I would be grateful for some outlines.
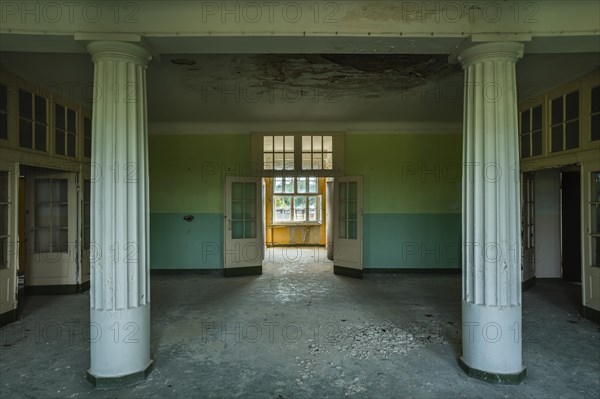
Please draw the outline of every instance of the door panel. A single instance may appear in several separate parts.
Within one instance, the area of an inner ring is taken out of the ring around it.
[[[262,274],[262,263],[264,256],[262,209],[262,186],[260,178],[251,178],[227,176],[225,185],[224,246],[224,267],[226,276],[253,274]]]
[[[15,194],[18,186],[18,175],[16,172],[16,166],[5,165],[0,171],[0,314],[11,311],[17,307],[15,292],[17,284],[17,274],[18,260],[16,248],[16,216],[15,208],[18,200]]]
[[[27,231],[27,253],[26,282],[27,286],[54,285],[73,285],[77,283],[77,253],[78,249],[77,230],[77,182],[75,173],[43,172],[38,172],[27,177],[27,191],[28,201],[26,217]]]
[[[362,277],[362,177],[336,177],[334,191],[334,273],[339,274],[348,275],[354,277]]]

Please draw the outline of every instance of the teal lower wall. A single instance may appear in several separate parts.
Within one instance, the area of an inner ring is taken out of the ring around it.
[[[460,214],[364,214],[363,219],[363,265],[365,269],[404,268],[460,268],[460,249],[461,219]],[[188,214],[172,213],[151,213],[150,255],[151,269],[223,269],[223,215],[203,213],[191,214],[195,218],[189,223],[182,218]]]
[[[178,213],[150,213],[150,269],[223,269],[223,254],[222,246],[223,238],[223,214],[201,213],[191,213],[194,218],[191,222],[184,221],[183,217],[190,214]]]
[[[363,265],[364,269],[377,268],[461,268],[460,252],[461,228],[461,214],[364,214],[363,219]]]

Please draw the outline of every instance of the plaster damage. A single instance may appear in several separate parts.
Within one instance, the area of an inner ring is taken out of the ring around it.
[[[176,68],[183,74],[185,85],[196,90],[225,92],[243,88],[252,89],[259,95],[277,90],[292,95],[311,97],[316,92],[333,94],[338,99],[346,98],[363,99],[378,98],[384,95],[401,95],[402,91],[422,85],[428,81],[440,78],[459,71],[459,66],[448,64],[446,55],[396,54],[385,55],[369,54],[304,54],[300,55],[278,54],[265,55],[211,56],[209,65],[201,56],[178,57],[171,60],[171,68]]]

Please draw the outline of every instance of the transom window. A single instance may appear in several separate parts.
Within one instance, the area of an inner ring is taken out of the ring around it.
[[[302,136],[302,170],[329,170],[333,169],[333,140],[332,136]]]
[[[314,223],[318,224],[322,223],[321,214],[322,197],[319,193],[318,177],[275,177],[273,181],[273,223]]]
[[[521,112],[520,118],[521,122],[520,126],[521,140],[521,157],[523,158],[540,155],[542,154],[542,104]]]
[[[294,170],[294,136],[263,136],[264,170]]]
[[[579,147],[579,91],[575,91],[569,94],[560,96],[551,100],[551,151],[554,152],[577,148]]]
[[[591,91],[591,140],[593,141],[600,140],[600,86],[595,86]]]
[[[41,151],[46,151],[47,147],[47,118],[46,99],[42,97],[23,90],[19,90],[19,144],[21,147],[33,149]]]
[[[34,206],[35,216],[34,221],[35,253],[68,252],[68,185],[67,179],[36,179],[35,184],[35,201]]]
[[[57,154],[72,157],[76,157],[76,139],[77,135],[76,122],[76,112],[72,109],[56,104],[55,107],[55,150]]]
[[[0,85],[0,139],[8,139],[8,94],[6,85]]]
[[[8,181],[8,171],[0,171],[0,269],[8,267],[8,252],[9,230],[9,226],[8,222],[9,216],[9,204]]]

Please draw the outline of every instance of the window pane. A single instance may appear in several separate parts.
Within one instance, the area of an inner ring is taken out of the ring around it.
[[[551,128],[551,150],[552,152],[561,151],[563,148],[563,125],[561,124],[562,125],[558,125]]]
[[[5,111],[7,110],[8,96],[7,86],[5,85],[0,85],[0,110],[4,110]]]
[[[302,151],[305,152],[311,152],[312,150],[311,140],[311,136],[302,136]]]
[[[530,155],[530,135],[528,134],[523,134],[525,135],[521,135],[521,156],[522,158],[529,157]]]
[[[0,138],[3,139],[7,139],[8,135],[7,114],[0,112]]]
[[[274,156],[274,169],[277,170],[283,170],[284,168],[284,154],[282,153],[275,153]]]
[[[46,125],[43,124],[35,123],[35,149],[41,151],[46,151]]]
[[[44,124],[46,123],[47,116],[46,107],[46,99],[43,97],[39,96],[35,96],[35,121]]]
[[[36,228],[45,227],[52,227],[52,205],[49,203],[39,203],[41,204],[36,204],[35,209],[35,215],[34,219]]]
[[[298,196],[294,197],[294,220],[298,222],[301,222],[306,221],[306,197],[302,196]]]
[[[256,202],[254,201],[247,201],[245,202],[244,211],[244,218],[247,220],[255,220],[256,218]]]
[[[52,225],[55,227],[68,227],[68,207],[65,203],[60,205],[54,205],[52,208],[52,217],[53,215]]]
[[[338,231],[338,237],[341,238],[346,238],[347,234],[347,225],[345,220],[339,220]]]
[[[269,154],[265,153],[264,156],[264,169],[267,170],[272,170],[274,165],[273,164],[273,154]]]
[[[579,115],[579,92],[577,91],[567,95],[565,99],[566,99],[566,120],[578,119]]]
[[[333,150],[332,136],[323,136],[323,151],[326,152],[332,152]]]
[[[312,222],[318,221],[317,217],[318,213],[317,206],[317,197],[313,196],[309,197],[308,204],[309,211],[308,212],[308,220]]]
[[[313,152],[321,152],[322,150],[322,136],[313,136]]]
[[[275,178],[274,181],[274,193],[283,193],[283,179],[281,178]]]
[[[84,249],[90,249],[90,228],[88,227],[84,229]]]
[[[575,120],[566,124],[566,149],[571,149],[579,147],[579,121]]]
[[[595,172],[593,173],[592,174],[592,188],[591,192],[592,196],[592,201],[596,201],[600,202],[600,172]]]
[[[292,153],[285,153],[285,170],[294,170],[294,154]]]
[[[355,221],[348,221],[348,238],[351,239],[357,239],[357,222]]]
[[[355,201],[348,201],[348,219],[353,220],[357,220],[357,202]]]
[[[600,205],[596,204],[593,204],[591,208],[591,233],[596,234],[600,233]]]
[[[591,121],[591,139],[595,141],[596,140],[600,140],[600,114],[597,114],[592,116]]]
[[[243,201],[244,197],[244,184],[239,182],[233,182],[232,185],[232,199],[235,201]]]
[[[327,169],[329,170],[333,169],[333,154],[331,153],[324,153],[323,156],[323,169]]]
[[[4,202],[4,203],[8,202],[8,172],[4,171],[0,171],[0,202]]]
[[[291,221],[291,196],[273,196],[274,210],[274,217],[273,215],[274,222],[284,222]]]
[[[8,239],[5,237],[0,237],[0,268],[7,268],[8,266],[8,247],[7,249],[8,243]]]
[[[284,192],[287,193],[294,193],[294,178],[290,177],[286,178],[285,179],[285,183]]]
[[[60,155],[65,155],[65,132],[61,130],[56,130],[55,135],[55,152]]]
[[[19,90],[19,116],[24,118],[33,119],[32,104],[32,94],[28,92],[22,91],[24,90]]]
[[[0,236],[7,236],[8,234],[8,205],[6,204],[0,204]]]
[[[245,183],[245,197],[246,201],[254,201],[256,197],[256,183],[252,182],[247,182],[249,183]]]
[[[52,185],[50,179],[36,179],[35,182],[35,195],[34,193],[36,203],[47,203],[51,202],[52,196]]]
[[[284,151],[283,142],[283,136],[275,136],[274,139],[274,151],[278,152],[282,152]]]
[[[51,252],[51,232],[50,228],[42,228],[40,229],[35,229],[34,239],[35,241],[35,252],[40,253]]]
[[[591,91],[591,109],[592,113],[596,112],[600,112],[600,86],[595,86]]]
[[[530,130],[541,130],[542,128],[542,106],[540,105],[533,109],[532,116],[532,129]]]
[[[528,110],[521,113],[521,133],[529,132],[530,130],[530,111]]]
[[[294,136],[285,136],[285,152],[293,152],[294,150]]]
[[[311,170],[312,168],[312,160],[311,153],[303,153],[302,156],[302,170]]]
[[[63,106],[57,104],[55,107],[55,125],[57,129],[65,129],[65,110]]]
[[[542,132],[543,131],[539,130],[532,133],[532,155],[534,156],[543,154],[542,153]]]
[[[299,177],[301,178],[297,178],[297,193],[306,193],[307,191],[307,185],[306,178],[304,177]]]
[[[67,180],[65,179],[56,179],[52,180],[53,192],[53,201],[56,203],[65,203],[68,201]]]
[[[355,182],[349,182],[348,185],[348,199],[351,200],[357,200],[357,183]]]
[[[244,222],[242,221],[232,221],[232,238],[235,239],[242,239],[243,237],[243,230]]]
[[[54,229],[52,233],[53,244],[52,249],[53,247],[53,252],[68,252],[68,229]]]
[[[312,168],[314,170],[319,170],[323,169],[323,164],[322,153],[313,153]]]
[[[68,125],[67,126],[67,130],[71,132],[76,132],[76,113],[73,109],[68,109],[67,112],[67,121]]]
[[[563,121],[563,97],[561,96],[551,101],[551,124],[554,125]]]
[[[32,127],[32,122],[24,119],[19,119],[19,146],[26,148],[33,148],[33,143],[32,136],[33,132]]]
[[[245,224],[245,238],[256,238],[257,234],[256,229],[256,225],[257,225],[256,221],[246,221]]]
[[[68,141],[67,142],[67,155],[71,157],[75,157],[76,155],[76,135],[74,134],[68,134],[67,137]]]
[[[271,136],[264,136],[263,141],[263,151],[266,152],[273,152],[273,137]]]
[[[90,156],[91,158],[91,139],[87,138],[84,138],[84,156],[89,158]]]
[[[232,202],[232,219],[234,219],[238,220],[243,219],[244,211],[244,203],[242,202]]]
[[[592,266],[595,267],[600,267],[600,237],[592,237]]]
[[[318,193],[318,180],[316,177],[313,177],[309,178],[309,183],[308,192],[311,193]]]

